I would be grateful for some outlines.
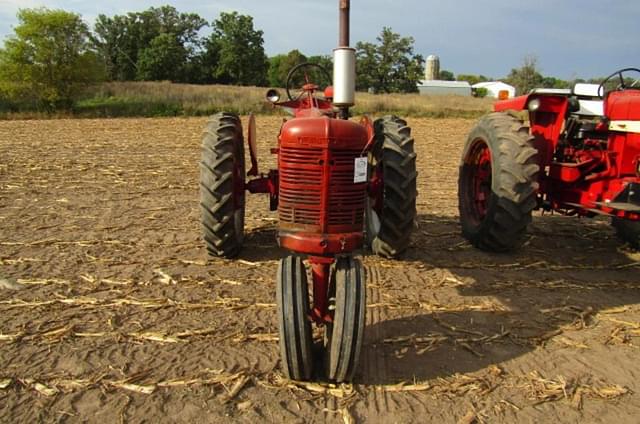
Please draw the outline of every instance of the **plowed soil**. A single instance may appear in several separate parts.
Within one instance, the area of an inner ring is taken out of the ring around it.
[[[203,119],[128,119],[118,120],[0,121],[0,421],[5,422],[410,422],[637,422],[640,415],[640,303],[639,257],[617,240],[607,221],[536,215],[525,246],[515,253],[496,255],[475,250],[461,237],[457,214],[457,168],[462,145],[474,121],[410,119],[418,153],[419,183],[418,221],[411,248],[399,261],[382,260],[364,253],[368,288],[367,330],[361,365],[353,385],[293,384],[280,376],[275,301],[276,262],[286,253],[275,245],[276,214],[269,212],[267,197],[248,196],[246,245],[239,260],[208,259],[200,236],[199,221],[198,167]],[[281,119],[267,116],[257,120],[262,172],[273,166],[272,148]]]

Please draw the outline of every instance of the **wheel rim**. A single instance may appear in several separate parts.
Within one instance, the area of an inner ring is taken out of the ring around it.
[[[470,192],[469,190],[471,211],[473,216],[478,222],[483,220],[487,215],[489,200],[492,190],[492,167],[491,152],[486,142],[481,139],[476,139],[472,145],[467,162],[468,169],[467,182],[470,188]]]

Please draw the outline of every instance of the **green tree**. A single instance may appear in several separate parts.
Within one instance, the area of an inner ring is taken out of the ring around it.
[[[472,88],[472,94],[474,97],[483,98],[487,96],[488,94],[488,89],[483,87],[479,87],[477,88]]]
[[[515,87],[518,94],[525,94],[535,88],[542,86],[543,78],[538,69],[537,58],[534,56],[529,55],[524,58],[523,63],[521,67],[512,69],[505,82]]]
[[[185,52],[183,59],[174,65],[179,69],[180,81],[186,81],[200,71],[192,68],[208,63],[204,58],[203,43],[198,32],[208,23],[197,14],[189,13],[179,13],[173,6],[163,6],[158,8],[152,7],[144,11],[110,17],[99,15],[94,26],[94,43],[106,61],[110,80],[128,80],[139,79],[142,75],[151,76],[148,67],[139,72],[138,66],[147,67],[152,60],[150,51],[144,55],[144,51],[153,45],[153,51],[164,57],[175,56],[177,45]],[[162,35],[162,39],[154,43],[154,39]],[[138,62],[144,56],[143,64]]]
[[[263,31],[254,29],[252,16],[241,15],[236,12],[227,13],[223,12],[218,19],[213,22],[213,31],[208,46],[216,51],[219,58],[213,71],[215,79],[220,82],[231,84],[264,86],[267,82],[267,73],[269,64],[264,51]]]
[[[174,34],[170,33],[164,33],[153,38],[149,46],[141,51],[138,59],[136,77],[140,80],[162,80],[179,81],[184,80],[184,75],[187,59],[188,52]]]
[[[185,81],[198,84],[211,84],[216,82],[214,76],[214,70],[218,61],[219,53],[217,50],[217,46],[208,39],[203,42],[203,48],[191,56],[187,61],[185,67]]]
[[[541,82],[541,87],[548,88],[563,89],[570,88],[570,86],[569,82],[553,77],[543,77],[542,81]]]
[[[315,55],[317,56],[312,56],[308,57],[308,62],[320,65],[321,66],[327,70],[330,74],[332,74],[333,64],[333,60],[331,56],[327,55]]]
[[[100,80],[104,74],[104,68],[92,48],[88,36],[88,28],[79,15],[61,10],[51,10],[44,8],[37,9],[21,9],[17,15],[19,22],[15,29],[15,34],[6,40],[3,48],[0,52],[0,80],[5,91],[16,100],[30,98],[38,106],[48,110],[71,107],[74,99],[83,86]]]
[[[491,78],[487,77],[483,75],[465,74],[459,74],[455,77],[457,81],[466,81],[471,85],[478,84],[476,83],[491,81]]]
[[[446,81],[455,81],[456,79],[453,72],[446,70],[441,70],[439,73],[439,80]]]
[[[272,87],[284,87],[284,83],[283,79],[280,74],[280,66],[283,61],[287,56],[284,54],[279,54],[268,58],[268,63],[269,63],[267,79],[268,79],[268,84]]]
[[[290,70],[297,65],[302,63],[307,62],[307,57],[298,50],[291,50],[287,55],[278,55],[269,59],[269,66],[268,75],[269,85],[273,87],[284,87],[285,85],[287,76]],[[298,79],[293,83],[299,83],[302,74],[298,74]]]
[[[357,59],[357,76],[356,85],[357,89],[365,91],[371,88],[377,93],[404,92],[417,92],[417,83],[423,77],[424,59],[421,55],[414,54],[413,47],[414,39],[410,37],[405,37],[393,32],[391,28],[384,27],[380,35],[376,38],[377,44],[366,42],[360,42],[356,43]]]
[[[310,68],[310,76],[311,80],[321,86],[321,88],[325,88],[328,85],[333,85],[333,60],[331,56],[327,55],[317,55],[308,57],[307,61],[310,63],[316,64],[320,66],[326,70],[331,80],[327,81],[327,76],[322,73],[318,68]]]

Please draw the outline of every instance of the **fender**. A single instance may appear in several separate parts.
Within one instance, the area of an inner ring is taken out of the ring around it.
[[[499,101],[494,104],[494,112],[503,112],[511,110],[518,111],[525,110],[527,106],[530,95],[525,95]]]
[[[498,112],[517,111],[528,111],[531,134],[536,138],[534,143],[539,153],[539,164],[541,168],[550,164],[562,130],[569,103],[567,95],[553,92],[545,92],[541,91],[535,91],[527,95],[520,96],[510,99],[496,102],[494,106],[494,111]]]

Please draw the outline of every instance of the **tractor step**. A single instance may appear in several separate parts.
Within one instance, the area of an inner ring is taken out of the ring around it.
[[[629,212],[640,212],[640,205],[632,203],[624,202],[595,202],[596,205],[622,211]]]
[[[588,208],[581,204],[577,203],[568,202],[564,202],[563,205],[567,206],[584,210],[588,212],[589,212],[601,215],[610,216],[610,214],[599,209],[592,208]]]
[[[636,213],[640,212],[640,183],[633,182],[629,182],[619,194],[615,198],[612,202],[594,202],[598,206],[605,207],[627,212],[632,212]]]

